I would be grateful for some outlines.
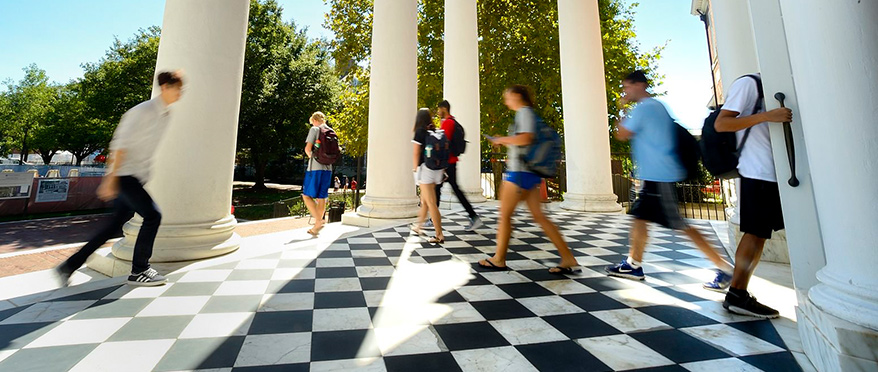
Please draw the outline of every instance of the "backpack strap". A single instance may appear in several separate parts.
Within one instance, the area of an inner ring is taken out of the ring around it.
[[[759,75],[753,74],[748,74],[743,77],[748,77],[754,80],[756,84],[758,95],[757,100],[751,113],[751,115],[758,113],[760,109],[762,109],[764,102],[764,93],[761,78]],[[743,137],[740,144],[736,150],[736,154],[739,156],[749,136],[752,127],[746,129]]]

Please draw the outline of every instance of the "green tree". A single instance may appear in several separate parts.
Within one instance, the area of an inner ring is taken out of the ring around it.
[[[319,42],[309,42],[304,30],[296,30],[295,24],[284,22],[281,17],[282,9],[275,0],[251,0],[249,19],[237,146],[255,168],[256,174],[256,188],[264,188],[265,169],[269,162],[276,159],[303,144],[308,130],[308,119],[313,111],[333,112],[340,87],[330,65],[327,48]]]
[[[75,164],[79,166],[84,158],[90,154],[107,146],[108,139],[112,137],[112,133],[116,125],[100,119],[90,118],[87,114],[88,108],[81,92],[81,84],[73,82],[59,90],[54,111],[55,128],[60,136],[59,142],[61,148],[71,153],[74,157]]]
[[[40,125],[33,127],[29,147],[33,148],[41,157],[44,164],[50,164],[52,159],[61,149],[61,142],[62,134],[58,131],[59,118],[57,114],[58,106],[58,95],[61,87],[55,86],[51,86],[51,97],[48,109],[43,113],[43,117],[39,120]]]
[[[21,156],[18,164],[24,164],[33,146],[32,138],[35,132],[43,133],[41,127],[45,125],[54,97],[54,87],[49,83],[49,79],[44,70],[38,68],[34,63],[23,69],[25,76],[20,82],[14,83],[10,80],[5,81],[7,88],[4,99],[3,120],[6,124],[5,134],[9,139],[10,147],[19,149]]]
[[[550,125],[563,131],[557,1],[535,0],[481,0],[477,3],[479,26],[481,121],[482,132],[503,133],[512,119],[512,113],[502,104],[502,91],[510,84],[527,84],[535,91],[538,112]],[[643,52],[635,40],[633,17],[636,4],[627,6],[620,0],[599,0],[608,102],[608,137],[620,112],[619,93],[622,78],[633,69],[644,69],[655,82],[661,80],[653,71],[660,54],[661,47]],[[342,73],[367,65],[370,54],[373,0],[324,0],[331,8],[324,25],[336,34],[330,46],[338,68]],[[430,107],[442,98],[444,51],[444,0],[420,0],[418,34],[419,45],[418,76],[418,105]],[[344,100],[342,111],[364,110],[368,108],[360,101],[368,98],[368,90],[360,90],[360,100]],[[627,152],[627,144],[613,141],[613,151]],[[367,131],[367,122],[349,124]],[[362,121],[365,115],[348,115]],[[364,69],[361,75],[368,76],[368,69]],[[490,152],[489,145],[481,147]],[[360,132],[350,132],[360,137]]]

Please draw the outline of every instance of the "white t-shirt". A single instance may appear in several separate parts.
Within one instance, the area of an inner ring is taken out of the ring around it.
[[[778,182],[774,163],[768,122],[762,122],[752,127],[739,158],[738,171],[740,175],[747,178],[773,182]],[[749,77],[743,77],[736,80],[728,91],[725,103],[721,110],[739,112],[738,118],[752,115],[758,99],[758,90],[755,80]],[[742,140],[746,130],[741,130],[736,132],[739,145]],[[764,112],[764,105],[758,112]]]
[[[111,150],[124,150],[126,154],[123,160],[118,166],[116,175],[121,176],[134,176],[144,185],[150,180],[152,164],[156,149],[166,130],[170,120],[168,107],[161,100],[161,96],[156,96],[150,100],[141,103],[127,111],[122,117],[109,146]]]

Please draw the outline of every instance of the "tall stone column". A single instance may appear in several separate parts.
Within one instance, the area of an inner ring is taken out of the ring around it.
[[[366,197],[357,211],[360,216],[371,218],[407,218],[417,215],[418,203],[412,171],[412,146],[413,128],[417,110],[417,0],[374,0],[371,65]]]
[[[735,79],[743,75],[759,72],[759,64],[757,59],[755,42],[748,4],[747,0],[711,0],[710,4],[716,41],[717,56],[719,63],[722,87],[723,93],[728,91]]]
[[[468,144],[466,152],[460,156],[457,165],[458,183],[470,202],[485,202],[480,182],[480,106],[479,71],[478,26],[476,0],[445,0],[444,86],[444,96],[451,104],[453,114],[464,127]],[[457,199],[447,186],[442,196],[444,200],[455,200]]]
[[[560,52],[564,122],[564,133],[566,154],[567,188],[562,208],[570,210],[592,212],[619,212],[621,208],[613,191],[610,164],[610,149],[607,125],[607,106],[599,13],[597,1],[558,0]]]
[[[875,270],[878,265],[878,194],[874,193],[878,172],[878,128],[875,124],[878,108],[875,103],[878,92],[876,63],[878,59],[878,22],[878,1],[827,2],[816,0],[780,0],[799,108],[795,115],[801,120],[801,127],[806,145],[827,266],[817,272],[818,283],[809,290],[810,306],[805,307],[805,320],[814,326],[802,328],[805,352],[819,370],[878,370],[878,280]]]
[[[248,0],[168,0],[166,4],[156,67],[157,71],[183,69],[185,86],[182,99],[171,108],[171,122],[164,138],[157,151],[152,178],[146,187],[163,213],[162,225],[157,236],[152,262],[163,262],[199,259],[227,253],[238,248],[240,237],[234,233],[236,221],[230,213],[234,161],[249,7]],[[141,220],[136,218],[124,226],[125,237],[112,248],[113,256],[130,261]],[[158,94],[159,88],[154,86],[153,95]]]

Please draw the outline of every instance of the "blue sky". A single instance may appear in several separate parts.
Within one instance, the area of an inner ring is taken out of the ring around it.
[[[19,80],[23,75],[21,68],[35,62],[56,82],[64,82],[82,75],[81,63],[99,60],[113,41],[114,36],[127,41],[138,29],[161,24],[165,0],[0,0],[0,81],[7,79]],[[646,49],[669,42],[659,63],[659,71],[666,76],[662,90],[669,93],[661,99],[667,103],[683,124],[692,128],[700,127],[702,120],[707,113],[705,106],[710,96],[710,74],[703,25],[697,17],[689,15],[691,0],[642,0],[636,12],[635,25],[641,46]],[[294,19],[299,27],[306,26],[310,37],[331,37],[331,33],[322,27],[327,7],[322,0],[278,0],[284,8],[284,20]]]

